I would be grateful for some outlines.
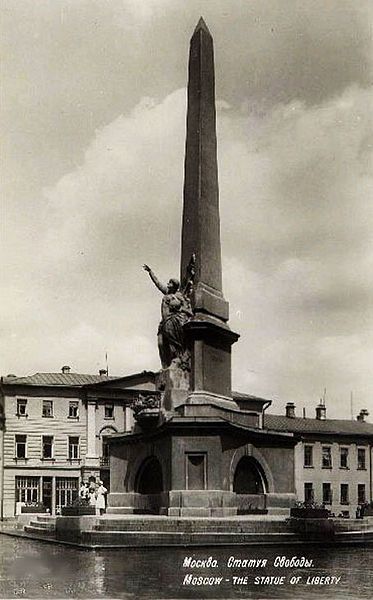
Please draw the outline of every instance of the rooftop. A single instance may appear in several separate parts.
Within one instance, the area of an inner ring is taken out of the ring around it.
[[[2,383],[6,385],[11,385],[18,386],[22,385],[29,386],[77,387],[89,385],[102,384],[113,382],[126,382],[130,383],[134,380],[143,378],[154,379],[156,374],[151,371],[144,371],[124,376],[108,376],[105,374],[98,375],[75,373],[77,372],[63,372],[42,372],[20,377],[14,376],[8,376],[2,377]]]
[[[263,402],[273,402],[266,399],[258,396],[245,393],[236,391],[232,391],[232,397],[237,400],[246,400],[248,401],[253,400]]]
[[[36,373],[32,375],[21,377],[3,377],[3,383],[9,385],[53,386],[79,386],[118,379],[117,377],[110,377],[106,375],[99,375],[83,374],[71,372],[67,373],[58,372],[52,373]]]
[[[367,422],[354,420],[332,419],[321,420],[314,418],[287,417],[282,415],[269,414],[265,413],[264,420],[264,427],[272,430],[302,433],[329,434],[334,434],[373,435],[373,424]]]

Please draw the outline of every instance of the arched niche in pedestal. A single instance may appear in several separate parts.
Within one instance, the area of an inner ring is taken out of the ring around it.
[[[155,456],[152,456],[145,459],[141,464],[137,472],[135,479],[135,492],[142,494],[159,494],[163,492],[163,477],[161,464]]]
[[[253,495],[266,493],[268,489],[267,481],[263,470],[258,462],[253,457],[247,456],[243,456],[238,462],[234,473],[233,482],[233,492],[240,494],[248,494]]]

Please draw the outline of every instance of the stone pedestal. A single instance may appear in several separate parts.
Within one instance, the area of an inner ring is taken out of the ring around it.
[[[224,517],[237,515],[237,507],[235,503],[235,494],[221,490],[205,490],[201,491],[179,490],[173,490],[168,492],[156,495],[144,495],[133,493],[111,494],[109,498],[110,504],[107,510],[108,514],[156,513],[162,515],[173,517]]]
[[[185,368],[182,368],[174,362],[166,369],[162,369],[159,374],[156,385],[158,390],[162,392],[162,402],[161,407],[164,412],[171,412],[186,401],[190,387],[190,371]]]
[[[238,334],[232,332],[226,324],[210,316],[203,319],[197,317],[184,325],[184,330],[188,345],[191,350],[191,369],[189,402],[193,401],[193,392],[205,392],[218,395],[224,398],[231,398],[231,345],[238,340]]]
[[[224,517],[237,515],[237,507],[235,504],[235,493],[219,490],[173,490],[169,495],[169,505],[167,511],[167,516],[180,517]]]
[[[281,494],[271,493],[256,497],[254,496],[240,497],[231,491],[219,490],[173,490],[165,493],[144,495],[136,493],[109,494],[110,505],[107,510],[108,514],[115,514],[154,513],[174,517],[228,517],[245,514],[261,514],[290,516],[290,508],[295,504],[295,494]]]

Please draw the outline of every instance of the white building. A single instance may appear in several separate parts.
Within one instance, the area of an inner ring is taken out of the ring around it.
[[[355,517],[357,506],[372,501],[372,460],[373,424],[365,422],[366,411],[362,411],[356,420],[326,419],[326,407],[321,404],[316,407],[316,419],[296,417],[294,404],[288,402],[285,416],[265,414],[265,427],[279,431],[291,432],[301,437],[295,448],[295,476],[296,494],[299,501],[311,503],[323,504],[337,516],[341,513],[345,516]]]
[[[80,482],[92,476],[102,479],[109,488],[109,465],[105,442],[105,435],[128,430],[132,427],[132,412],[129,406],[138,395],[138,387],[144,394],[155,374],[147,372],[120,378],[108,377],[105,370],[98,375],[75,374],[66,366],[58,373],[38,373],[25,377],[10,376],[2,378],[0,388],[0,488],[1,518],[14,517],[17,502],[32,503],[42,503],[53,515],[77,497]]]

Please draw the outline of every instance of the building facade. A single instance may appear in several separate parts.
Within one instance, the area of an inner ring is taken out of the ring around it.
[[[294,453],[296,495],[299,501],[324,505],[336,516],[355,517],[358,509],[363,504],[372,502],[372,466],[373,424],[365,422],[366,411],[362,411],[356,420],[326,419],[326,407],[321,404],[316,408],[316,419],[295,417],[295,408],[292,403],[288,403],[285,416],[266,414],[264,425],[272,430],[293,432],[302,437],[295,447]]]
[[[1,438],[0,474],[1,518],[7,518],[15,516],[17,503],[34,504],[41,503],[53,514],[59,513],[62,507],[68,505],[76,499],[81,481],[91,476],[102,479],[106,486],[110,486],[109,463],[105,436],[130,429],[132,425],[132,412],[129,406],[138,395],[136,387],[144,385],[144,374],[121,378],[107,377],[106,372],[95,375],[72,373],[69,367],[63,367],[61,373],[39,373],[26,377],[7,377],[2,379],[0,390]],[[147,380],[152,377],[151,373],[146,375]]]

